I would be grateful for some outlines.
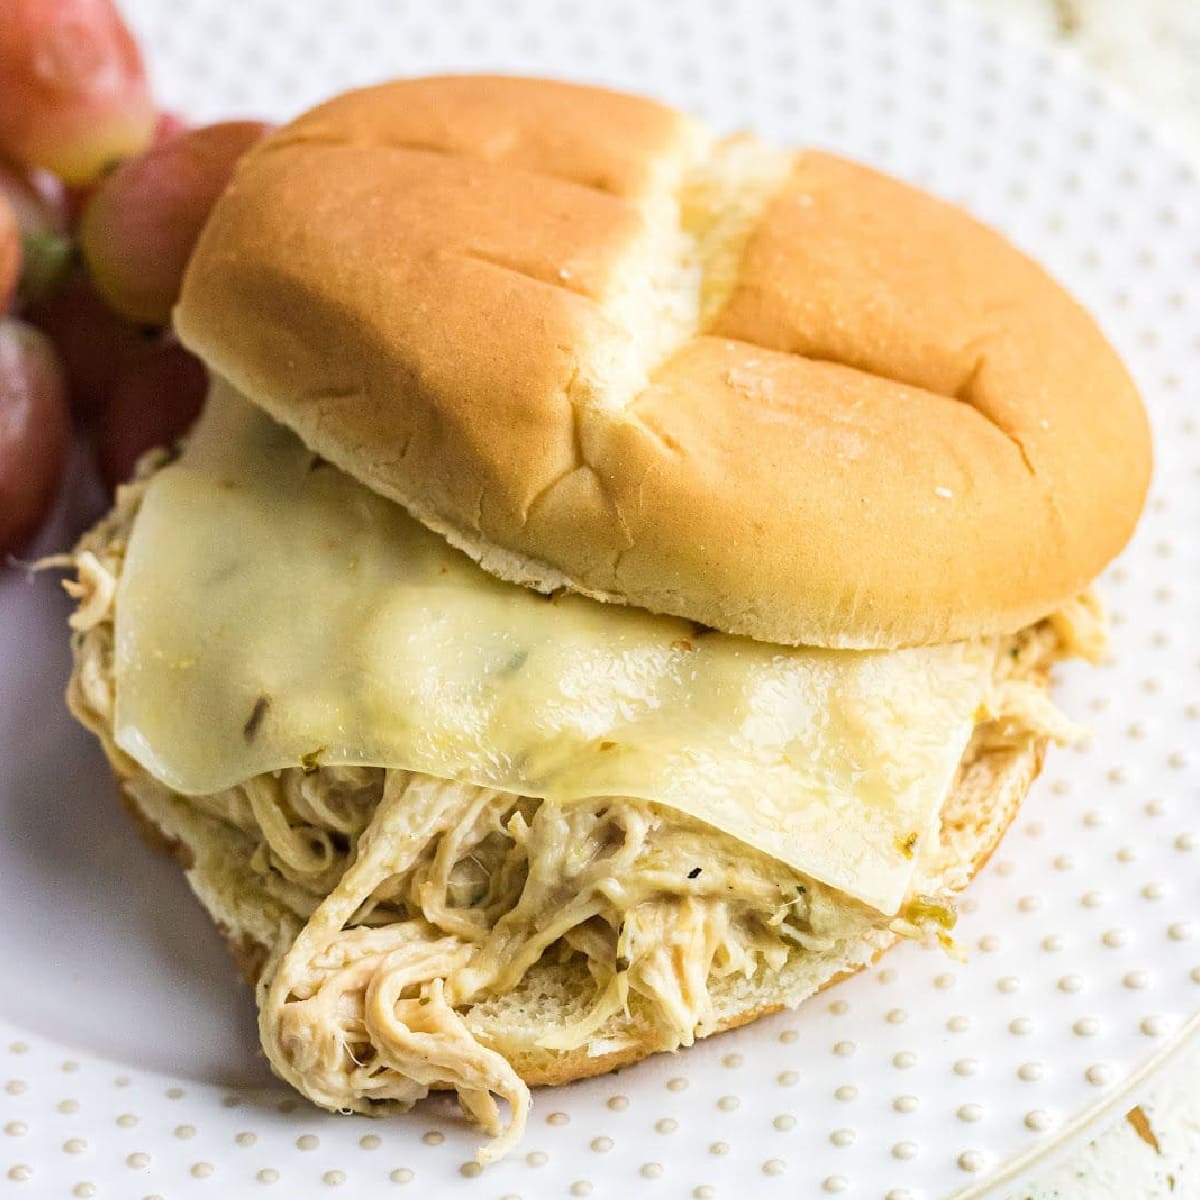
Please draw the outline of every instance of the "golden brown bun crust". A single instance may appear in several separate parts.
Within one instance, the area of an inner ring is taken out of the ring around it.
[[[881,648],[1013,631],[1052,610],[1094,577],[1130,536],[1145,497],[1151,458],[1146,414],[1121,362],[1087,314],[1034,263],[960,210],[861,166],[818,152],[783,154],[746,141],[713,142],[688,118],[645,100],[547,81],[461,77],[396,82],[337,98],[279,131],[248,156],[213,214],[192,260],[175,320],[183,341],[327,458],[402,504],[498,575],[544,589],[562,586],[775,642]]]

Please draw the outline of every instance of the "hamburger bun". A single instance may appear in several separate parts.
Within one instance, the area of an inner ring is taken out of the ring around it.
[[[447,77],[389,83],[336,98],[286,126],[249,153],[209,221],[189,267],[175,319],[181,340],[321,455],[409,510],[496,575],[542,590],[565,588],[773,642],[847,648],[886,648],[1010,633],[1053,611],[1091,580],[1128,539],[1144,502],[1151,458],[1147,419],[1131,379],[1093,321],[1039,266],[964,212],[890,178],[824,153],[774,150],[746,137],[715,139],[688,117],[646,100],[542,79]]]

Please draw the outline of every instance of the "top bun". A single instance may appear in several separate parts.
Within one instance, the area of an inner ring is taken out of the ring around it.
[[[867,168],[819,152],[780,152],[745,136],[715,140],[687,116],[643,99],[547,80],[450,76],[396,82],[340,96],[284,127],[248,154],[211,216],[188,270],[175,320],[182,341],[324,457],[399,503],[495,574],[542,590],[566,588],[774,642],[877,649],[1010,632],[1052,611],[1089,582],[1130,537],[1145,497],[1151,457],[1146,416],[1128,373],[1088,315],[1032,261],[961,211]]]

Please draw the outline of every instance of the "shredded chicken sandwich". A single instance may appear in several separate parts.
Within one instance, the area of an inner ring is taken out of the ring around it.
[[[136,817],[176,847],[194,890],[255,978],[263,1048],[274,1070],[320,1106],[364,1114],[407,1108],[434,1089],[453,1089],[498,1156],[522,1135],[533,1086],[583,1078],[792,1007],[907,937],[954,955],[955,898],[997,845],[1053,742],[1079,736],[1047,696],[1055,662],[1103,654],[1104,618],[1090,584],[1133,532],[1150,477],[1149,427],[1133,382],[1091,318],[1036,264],[962,210],[835,155],[718,134],[651,100],[548,80],[463,76],[389,82],[336,98],[275,131],[246,154],[199,237],[172,320],[177,335],[210,369],[211,393],[184,445],[149,462],[74,552],[72,710],[100,738]]]
[[[511,995],[536,965],[579,964],[586,972],[588,1003],[571,1021],[543,1030],[537,1043],[547,1051],[606,1053],[620,1044],[619,1026],[636,1013],[654,1032],[653,1050],[683,1047],[717,1028],[712,994],[727,977],[761,981],[795,958],[821,955],[878,928],[953,950],[954,892],[963,880],[950,876],[915,894],[891,920],[708,825],[651,803],[610,796],[560,804],[402,770],[309,763],[258,775],[215,793],[186,797],[186,802],[253,841],[252,866],[263,891],[291,914],[290,945],[277,947],[259,986],[263,1045],[275,1070],[328,1109],[376,1113],[391,1105],[406,1108],[435,1088],[455,1088],[465,1111],[495,1137],[480,1158],[495,1159],[520,1138],[529,1108],[529,1089],[501,1052],[483,1042],[464,1015],[481,1002]],[[72,618],[76,659],[69,695],[74,712],[101,738],[134,801],[163,787],[114,743],[114,616],[124,555],[143,495],[162,456],[147,461],[140,480],[123,488],[115,512],[83,540],[73,557],[76,577],[65,585],[79,604]],[[1103,652],[1103,622],[1092,595],[997,647],[987,698],[959,772],[990,752],[1079,736],[1036,682],[1059,657]],[[936,844],[926,856],[926,874],[933,878],[941,862]],[[503,1122],[495,1100],[510,1106]]]

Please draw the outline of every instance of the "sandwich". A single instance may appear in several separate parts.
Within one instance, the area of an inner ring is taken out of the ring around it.
[[[173,851],[256,991],[263,1048],[274,1072],[321,1107],[371,1115],[407,1109],[433,1089],[453,1089],[497,1157],[519,1140],[534,1088],[602,1073],[790,1007],[909,938],[954,952],[955,898],[991,854],[1039,771],[1048,744],[1080,736],[1047,695],[1056,662],[1103,657],[1107,630],[1093,580],[1133,533],[1152,466],[1147,419],[1132,380],[1092,319],[1036,263],[962,211],[887,176],[824,152],[777,149],[749,135],[717,136],[686,115],[646,99],[548,80],[465,76],[396,81],[339,96],[277,130],[247,154],[211,215],[189,265],[173,325],[212,375],[207,407],[182,445],[151,453],[74,553],[71,710],[102,742],[130,811],[152,840]]]

